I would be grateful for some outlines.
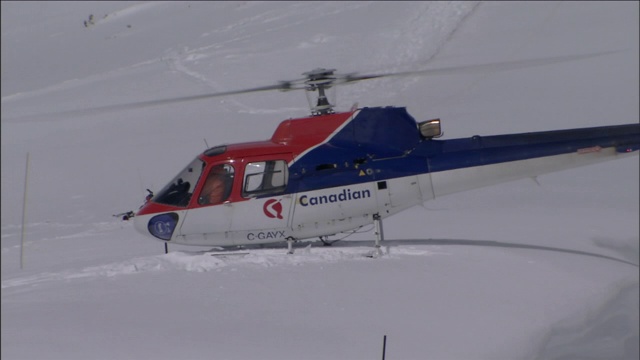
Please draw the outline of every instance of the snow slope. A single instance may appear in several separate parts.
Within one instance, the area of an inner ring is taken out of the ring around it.
[[[157,190],[208,145],[267,139],[281,120],[309,113],[302,93],[262,93],[111,113],[87,113],[69,118],[50,113],[97,106],[247,88],[295,78],[316,67],[336,68],[341,72],[386,72],[614,51],[607,55],[574,62],[493,73],[373,80],[338,88],[339,110],[360,106],[404,105],[419,120],[441,117],[447,138],[629,123],[639,121],[638,2],[2,2],[1,137],[2,359],[368,359],[381,357],[383,335],[387,335],[387,359],[638,359],[639,170],[637,156],[436,199],[385,221],[386,255],[376,261],[363,257],[371,248],[373,232],[357,233],[329,248],[302,242],[289,257],[282,246],[249,249],[249,255],[210,256],[203,248],[171,247],[165,256],[162,244],[137,234],[129,223],[119,221],[110,215],[137,208],[149,189]],[[20,246],[26,154],[30,154],[23,270]],[[84,27],[91,13],[94,24]]]

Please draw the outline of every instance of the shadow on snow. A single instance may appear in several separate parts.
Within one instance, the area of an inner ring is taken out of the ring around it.
[[[383,246],[392,248],[397,246],[412,245],[439,246],[469,246],[488,247],[555,252],[599,258],[619,262],[636,267],[640,267],[636,263],[606,255],[584,251],[555,247],[504,242],[497,241],[483,240],[445,239],[399,239],[397,240],[386,240],[382,242]],[[294,247],[297,248],[312,246],[313,247],[331,247],[344,248],[370,246],[372,247],[374,241],[362,240],[345,240],[336,242],[328,246],[319,241],[301,241],[296,243]],[[232,253],[240,250],[244,251],[266,249],[286,249],[286,243],[275,243],[273,244],[264,244],[240,246],[222,247],[216,247],[206,251],[197,251],[192,253],[202,253],[208,252],[225,253]],[[182,251],[186,253],[191,253],[190,251]]]

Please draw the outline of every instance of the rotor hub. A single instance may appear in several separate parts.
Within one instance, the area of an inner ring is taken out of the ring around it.
[[[336,80],[336,76],[334,75],[335,69],[330,69],[318,68],[311,71],[303,73],[302,75],[306,76],[306,80],[304,81],[307,98],[308,99],[312,115],[317,115],[330,114],[334,112],[333,109],[335,101],[330,101],[327,95],[328,90],[332,88],[332,86]],[[335,91],[328,95],[331,95],[335,98]]]

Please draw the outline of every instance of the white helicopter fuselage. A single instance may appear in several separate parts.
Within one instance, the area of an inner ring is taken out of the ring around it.
[[[315,129],[309,129],[310,121],[323,122],[322,117],[284,121],[271,139],[273,146],[262,143],[243,144],[236,151],[233,145],[201,155],[202,173],[191,181],[196,183],[190,190],[189,198],[179,206],[162,198],[169,186],[142,207],[135,218],[136,228],[141,232],[172,243],[203,246],[223,246],[270,243],[329,236],[358,229],[373,223],[376,216],[382,219],[437,197],[472,189],[613,159],[636,152],[640,141],[640,124],[631,125],[485,137],[475,136],[469,139],[437,140],[421,137],[418,124],[401,108],[367,108],[349,113],[337,114]],[[232,187],[226,200],[218,204],[199,204],[196,196],[204,190],[204,172],[221,164],[233,169]],[[273,183],[265,186],[267,177]]]

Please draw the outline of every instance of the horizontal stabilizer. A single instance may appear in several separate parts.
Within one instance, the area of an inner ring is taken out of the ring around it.
[[[632,152],[637,151],[640,149],[640,144],[635,144],[631,145],[625,145],[616,147],[616,151],[619,153],[628,153]]]

